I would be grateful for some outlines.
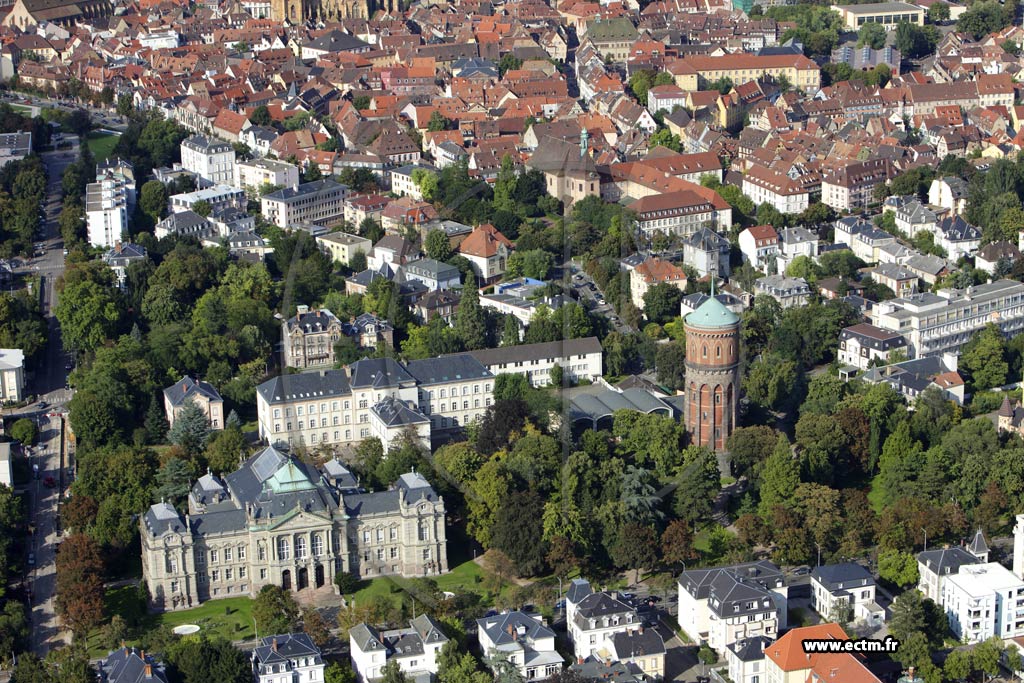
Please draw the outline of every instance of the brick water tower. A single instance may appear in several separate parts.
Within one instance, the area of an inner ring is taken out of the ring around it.
[[[685,319],[686,350],[685,371],[685,424],[691,444],[706,446],[716,451],[725,451],[727,439],[736,426],[740,381],[739,366],[740,318],[717,299],[712,288],[712,295]]]

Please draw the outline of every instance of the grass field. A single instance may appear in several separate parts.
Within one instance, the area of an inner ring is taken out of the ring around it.
[[[194,609],[160,614],[151,614],[146,611],[145,606],[138,598],[138,592],[134,586],[108,590],[105,597],[107,613],[121,615],[128,624],[133,636],[127,643],[133,644],[143,635],[161,627],[171,628],[186,624],[195,624],[201,627],[200,633],[209,636],[219,636],[232,641],[251,639],[255,636],[252,615],[252,600],[247,597],[236,597],[209,601]],[[110,643],[104,642],[102,627],[89,634],[88,643],[90,656],[106,656]]]
[[[871,507],[877,514],[881,514],[884,508],[884,502],[882,489],[880,483],[881,479],[881,475],[878,475],[872,479],[867,497]]]
[[[103,161],[112,154],[113,150],[116,145],[119,137],[113,134],[92,132],[87,135],[86,143],[97,162]]]

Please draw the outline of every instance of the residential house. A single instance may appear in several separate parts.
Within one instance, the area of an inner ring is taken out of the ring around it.
[[[741,188],[744,194],[751,198],[756,206],[767,202],[783,214],[799,214],[809,206],[811,190],[807,185],[782,173],[758,164],[752,164],[743,175]]]
[[[895,243],[895,237],[857,216],[848,216],[835,221],[834,226],[835,243],[847,244],[858,258],[870,263],[878,262],[878,251],[881,247]]]
[[[500,279],[506,271],[508,260],[514,249],[514,244],[491,224],[484,224],[477,227],[460,242],[457,251],[469,261],[475,274],[479,285],[483,286]]]
[[[350,654],[353,668],[360,683],[367,683],[381,678],[381,672],[386,663],[394,660],[405,675],[414,680],[423,675],[433,678],[437,673],[437,658],[441,649],[449,640],[439,623],[430,615],[422,614],[410,620],[408,627],[381,631],[365,623],[356,625],[349,630]]]
[[[822,202],[838,211],[849,211],[864,208],[874,202],[874,190],[877,185],[887,183],[895,174],[895,169],[889,160],[884,158],[866,161],[849,163],[831,172],[823,173],[821,182]]]
[[[340,320],[328,309],[311,309],[305,305],[298,305],[296,315],[282,322],[282,343],[285,367],[303,369],[317,367],[333,367],[335,360],[334,346],[341,339],[342,327]]]
[[[342,324],[342,333],[353,339],[358,348],[376,350],[382,343],[393,349],[395,345],[393,335],[395,330],[388,321],[370,312],[366,312]]]
[[[198,185],[200,189],[215,185],[231,185],[235,180],[235,151],[231,144],[217,139],[199,135],[194,135],[184,140],[180,145],[181,163],[183,168],[195,174],[199,179]]]
[[[981,240],[981,230],[967,222],[959,215],[943,217],[936,225],[935,243],[944,249],[949,259],[955,262],[961,257],[971,255],[979,248]]]
[[[915,197],[889,197],[884,204],[886,209],[894,208],[895,227],[912,239],[921,231],[934,232],[938,217],[935,212],[923,204]]]
[[[578,659],[593,656],[608,658],[610,641],[615,634],[639,628],[641,623],[635,608],[619,599],[618,593],[598,592],[590,592],[573,604],[573,618],[568,624],[569,637],[573,644],[575,654]]]
[[[399,235],[388,234],[383,236],[374,246],[368,257],[368,266],[372,269],[377,269],[383,264],[388,264],[395,268],[402,266],[417,256],[418,248],[410,241]]]
[[[630,275],[630,291],[632,303],[643,311],[644,305],[644,296],[651,287],[664,283],[671,285],[684,292],[688,281],[686,274],[682,269],[668,261],[652,256],[647,258],[633,269]]]
[[[118,286],[122,289],[126,289],[127,268],[133,263],[145,261],[147,257],[147,252],[144,246],[128,243],[122,243],[118,240],[111,249],[103,255],[103,261],[114,273]]]
[[[986,245],[979,249],[975,257],[975,267],[992,275],[996,274],[997,270],[1002,269],[1003,274],[1008,273],[1011,265],[1021,257],[1021,253],[1016,245],[1004,240],[1000,240]]]
[[[786,627],[788,590],[785,585],[783,573],[773,563],[764,560],[743,564],[721,567],[684,570],[678,579],[679,595],[678,621],[683,630],[699,641],[724,654],[729,645],[745,638],[761,635],[774,639]]]
[[[779,302],[780,306],[784,309],[803,306],[808,303],[811,291],[807,282],[802,278],[794,278],[778,274],[774,274],[757,279],[754,284],[755,294],[768,296]]]
[[[110,652],[106,658],[99,661],[98,666],[98,682],[103,683],[168,683],[169,679],[164,665],[153,657],[135,648],[122,646],[120,649]]]
[[[282,679],[300,683],[311,683],[324,680],[325,663],[322,658],[320,650],[305,632],[263,636],[256,648],[252,651],[251,658],[255,683],[276,683]]]
[[[896,263],[882,263],[868,271],[868,275],[876,282],[890,289],[898,297],[907,296],[917,291],[919,281],[916,273]]]
[[[427,258],[407,262],[400,270],[402,276],[405,281],[413,281],[421,283],[430,291],[459,288],[460,284],[460,273],[458,269],[451,265]]]
[[[164,401],[165,413],[168,423],[171,427],[190,401],[200,407],[206,416],[211,428],[215,430],[224,429],[224,403],[222,398],[215,388],[207,382],[194,380],[188,376],[184,376],[181,380],[164,390]]]
[[[881,329],[867,323],[861,323],[842,329],[839,338],[838,360],[842,364],[863,370],[867,370],[872,364],[888,364],[890,355],[894,351],[898,349],[907,350],[907,340],[897,332]]]
[[[214,185],[214,186],[186,193],[172,195],[169,200],[171,213],[178,213],[186,211],[192,211],[203,202],[209,207],[211,216],[227,209],[238,209],[244,211],[247,206],[247,200],[244,190],[226,185]]]
[[[532,615],[517,611],[512,611],[477,620],[478,641],[485,658],[501,655],[514,665],[524,680],[535,680],[549,678],[560,671],[564,660],[555,648],[555,632],[542,623],[541,615]]]
[[[917,561],[919,573],[917,588],[924,596],[937,604],[941,602],[944,589],[943,582],[950,576],[959,574],[961,566],[967,565],[980,564],[988,561],[987,552],[983,558],[976,555],[964,547],[954,545],[937,549],[927,550],[917,554]]]
[[[685,239],[683,245],[683,259],[685,264],[695,269],[701,278],[709,275],[721,277],[728,277],[730,272],[729,256],[731,249],[728,239],[706,227],[700,229]]]
[[[872,627],[882,626],[886,611],[875,602],[875,581],[873,575],[861,565],[851,562],[843,562],[837,564],[816,566],[811,573],[811,607],[826,621],[846,622],[851,620],[864,622]]]
[[[666,648],[662,637],[655,628],[646,628],[641,624],[638,628],[614,633],[610,640],[609,653],[612,659],[640,669],[650,680],[660,681],[664,678],[665,670]]]
[[[763,683],[765,662],[764,651],[775,639],[760,635],[741,639],[727,646],[726,657],[729,679],[735,683]]]
[[[426,325],[437,316],[450,323],[454,319],[461,297],[459,292],[452,290],[440,290],[427,292],[415,302],[413,310],[414,315],[421,325]]]
[[[739,235],[739,246],[745,262],[750,263],[755,270],[766,272],[774,262],[779,252],[779,236],[775,228],[770,225],[757,225],[743,230]]]
[[[908,404],[913,404],[928,388],[935,387],[947,399],[963,405],[965,393],[965,383],[963,377],[957,372],[957,357],[948,353],[941,356],[929,356],[871,368],[858,377],[868,384],[885,383],[905,398]]]
[[[835,623],[827,623],[792,629],[765,649],[765,683],[825,683],[832,680],[853,681],[860,683],[881,683],[880,679],[868,669],[861,657],[850,653],[809,653],[804,650],[804,641],[809,640],[835,640],[844,641],[849,639],[841,626]]]
[[[946,176],[933,180],[929,188],[928,203],[948,210],[955,215],[961,215],[966,209],[968,190],[967,182],[956,176]]]

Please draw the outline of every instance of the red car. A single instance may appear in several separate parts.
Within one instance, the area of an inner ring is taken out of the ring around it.
[[[56,482],[53,476],[48,476],[44,478],[43,483],[46,488],[56,488]]]

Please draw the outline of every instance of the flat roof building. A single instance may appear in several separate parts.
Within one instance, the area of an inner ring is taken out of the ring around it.
[[[878,23],[883,25],[886,30],[894,30],[899,23],[906,21],[920,26],[924,26],[925,8],[902,2],[883,2],[878,3],[851,5],[834,5],[830,8],[839,13],[848,29],[855,31],[865,24],[870,23]]]

